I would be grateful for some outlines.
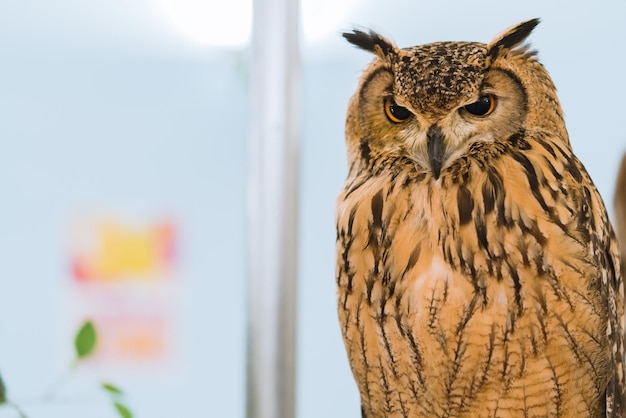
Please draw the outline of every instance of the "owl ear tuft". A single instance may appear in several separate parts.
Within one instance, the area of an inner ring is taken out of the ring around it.
[[[392,56],[397,55],[397,47],[390,41],[372,30],[366,32],[356,29],[351,32],[346,32],[341,35],[352,44],[362,49],[373,53],[383,60],[390,61]]]
[[[535,18],[536,19],[527,20],[507,29],[498,36],[492,41],[491,41],[487,47],[488,51],[487,55],[490,61],[494,60],[499,56],[508,51],[513,49],[525,40],[539,23],[541,19]]]

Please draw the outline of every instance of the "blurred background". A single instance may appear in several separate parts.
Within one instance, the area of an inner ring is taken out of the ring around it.
[[[55,0],[0,0],[0,372],[12,397],[31,417],[115,417],[115,412],[97,390],[99,381],[113,381],[128,392],[128,403],[137,417],[245,417],[246,241],[246,190],[252,0]],[[439,40],[489,41],[505,27],[535,16],[543,20],[530,39],[558,87],[574,149],[587,168],[610,209],[618,164],[626,145],[624,128],[626,5],[623,1],[456,1],[302,0],[300,49],[302,92],[301,158],[299,162],[299,226],[296,407],[298,418],[359,417],[358,395],[349,370],[336,320],[334,278],[334,201],[346,173],[343,138],[344,112],[361,70],[372,57],[349,46],[338,34],[354,25],[370,27],[406,46]],[[74,332],[85,318],[93,318],[101,335],[97,355],[64,384],[54,404],[41,404],[39,395],[46,392],[72,361]],[[11,409],[0,409],[0,418],[17,416]]]

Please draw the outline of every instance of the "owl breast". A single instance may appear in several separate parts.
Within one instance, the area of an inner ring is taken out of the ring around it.
[[[600,277],[594,266],[584,260],[574,265],[568,261],[573,253],[578,260],[586,250],[575,234],[564,233],[568,227],[565,213],[547,214],[540,201],[517,198],[515,193],[533,195],[527,176],[505,159],[500,159],[488,169],[474,161],[446,172],[439,180],[399,162],[387,170],[357,172],[349,178],[337,204],[337,275],[339,319],[352,371],[360,390],[364,417],[417,417],[602,416],[599,399],[604,396],[610,354],[606,349],[606,313],[586,277]],[[544,199],[562,199],[555,194]],[[571,186],[570,199],[577,194]]]

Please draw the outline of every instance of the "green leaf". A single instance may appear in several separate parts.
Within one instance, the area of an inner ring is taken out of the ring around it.
[[[121,418],[132,418],[133,414],[131,412],[127,407],[122,404],[118,402],[114,402],[114,405]]]
[[[96,346],[97,339],[97,335],[96,330],[92,322],[88,320],[81,327],[76,335],[74,343],[78,360],[83,359],[91,354],[94,350]]]
[[[109,393],[114,396],[119,396],[123,395],[123,391],[116,386],[112,384],[108,383],[102,383],[102,388]]]
[[[0,376],[0,404],[3,404],[7,402],[6,395],[6,387],[3,380],[1,374]]]

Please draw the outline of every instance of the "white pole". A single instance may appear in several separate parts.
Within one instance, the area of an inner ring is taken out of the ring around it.
[[[254,0],[251,73],[251,128],[249,148],[248,207],[248,325],[247,370],[247,418],[295,418],[295,350],[297,227],[298,150],[300,109],[299,103],[298,0]]]

